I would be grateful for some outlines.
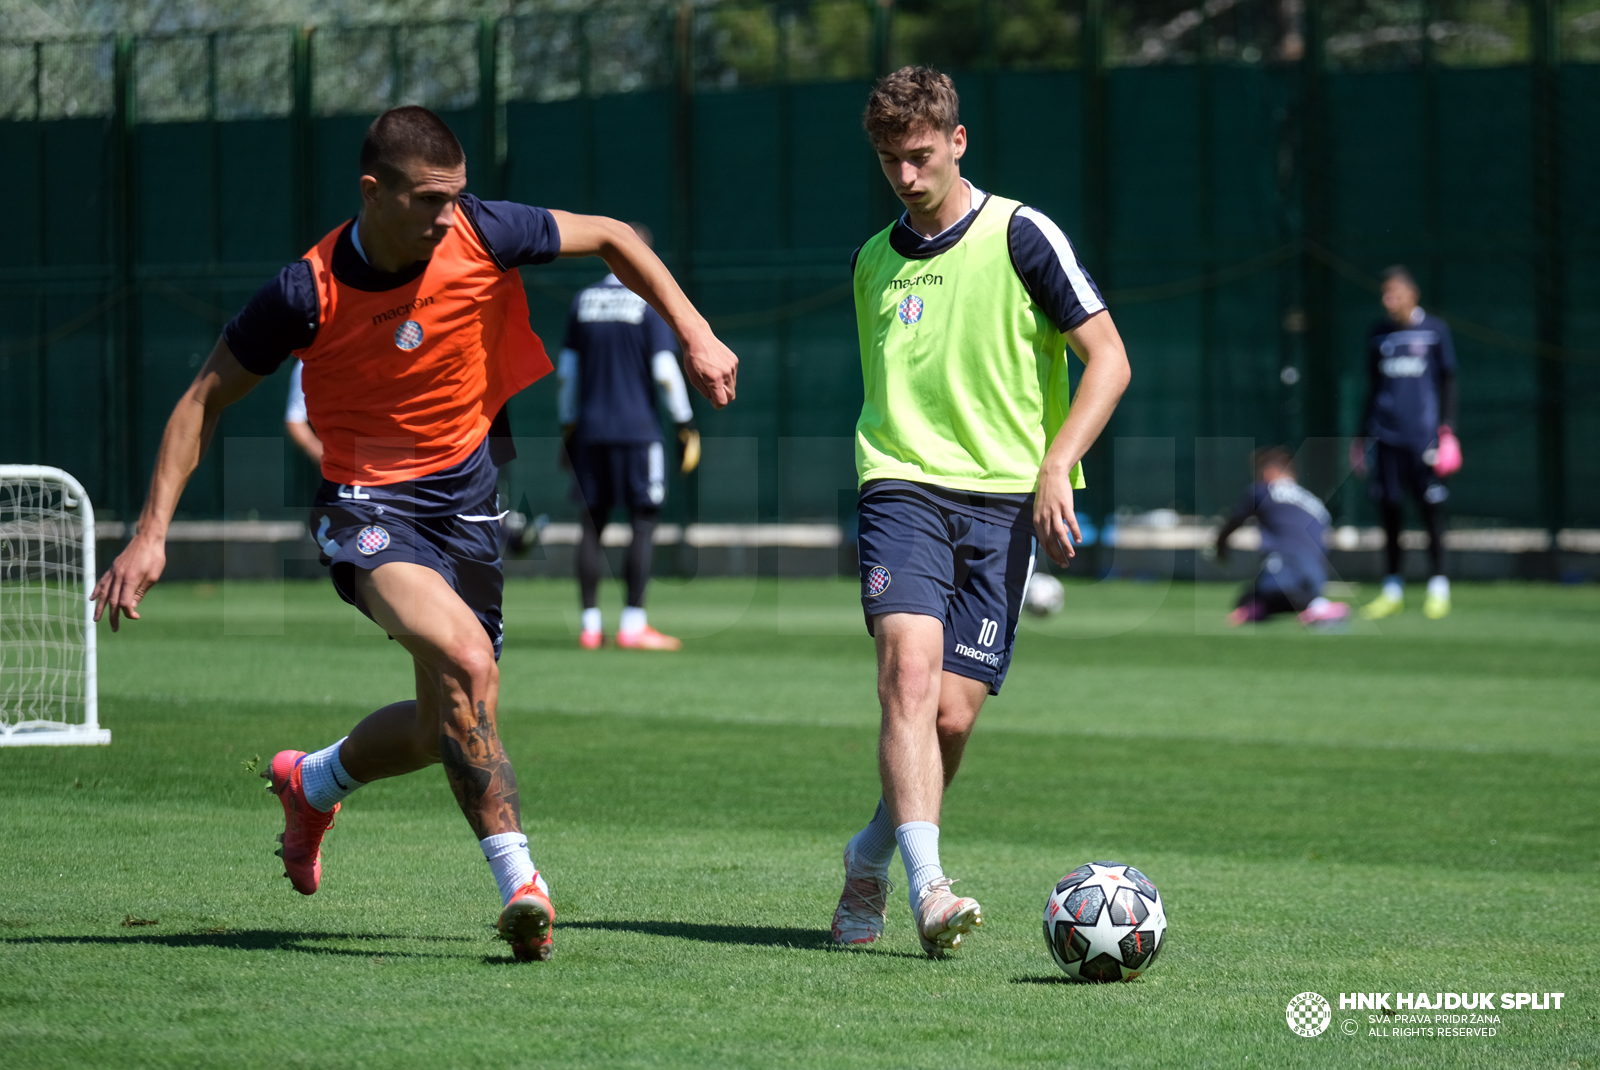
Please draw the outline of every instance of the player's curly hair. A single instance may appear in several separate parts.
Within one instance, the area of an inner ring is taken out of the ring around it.
[[[863,123],[869,140],[875,145],[896,142],[918,127],[929,127],[949,137],[959,125],[959,98],[952,80],[942,72],[924,66],[906,66],[881,78],[871,92],[864,112]]]
[[[361,174],[372,175],[391,188],[403,179],[405,164],[419,160],[429,166],[453,168],[465,163],[464,151],[455,135],[440,117],[424,107],[409,105],[391,109],[379,116],[367,130],[360,152]]]

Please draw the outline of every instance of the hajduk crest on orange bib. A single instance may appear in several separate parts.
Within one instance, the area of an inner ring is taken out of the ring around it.
[[[303,381],[309,419],[324,443],[323,476],[346,485],[382,485],[425,476],[463,461],[487,435],[490,424],[508,399],[553,369],[542,343],[529,326],[527,301],[518,272],[502,270],[470,221],[464,217],[448,233],[418,277],[389,291],[366,292],[345,284],[333,273],[334,249],[349,224],[334,229],[306,254],[318,292],[320,322],[314,343],[296,354],[304,363]]]

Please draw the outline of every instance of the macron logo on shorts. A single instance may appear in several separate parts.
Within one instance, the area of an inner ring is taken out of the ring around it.
[[[976,660],[993,668],[998,668],[1000,664],[999,655],[978,650],[959,642],[954,645],[954,651],[957,655]]]

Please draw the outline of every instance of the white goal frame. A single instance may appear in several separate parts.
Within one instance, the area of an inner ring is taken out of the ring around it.
[[[0,746],[109,745],[112,733],[98,724],[96,627],[90,594],[96,580],[94,511],[85,489],[74,477],[59,468],[29,465],[0,465],[0,480],[33,480],[60,485],[64,494],[63,505],[76,511],[79,558],[76,596],[81,599],[82,627],[82,687],[83,723],[73,723],[65,719],[67,711],[64,706],[54,711],[60,719],[50,719],[49,714],[13,721],[14,712],[6,708],[23,697],[11,693],[6,667],[11,647],[0,645]],[[30,533],[8,523],[0,525],[0,544],[21,538],[25,545]],[[9,623],[4,618],[8,602],[0,596],[0,631]],[[0,584],[4,584],[4,562],[0,560]],[[39,535],[41,547],[46,532]],[[74,593],[63,596],[71,600]]]

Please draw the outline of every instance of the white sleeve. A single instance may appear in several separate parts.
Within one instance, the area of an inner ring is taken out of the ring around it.
[[[558,420],[563,427],[576,422],[578,415],[578,355],[576,351],[565,347],[559,354],[556,370],[559,382],[558,405]]]
[[[294,365],[291,376],[284,419],[286,423],[308,423],[308,416],[306,402],[302,384],[303,363],[297,360]]]
[[[660,389],[671,416],[676,423],[682,424],[692,420],[694,415],[683,378],[675,354],[669,350],[662,350],[655,353],[652,360],[652,375]]]

